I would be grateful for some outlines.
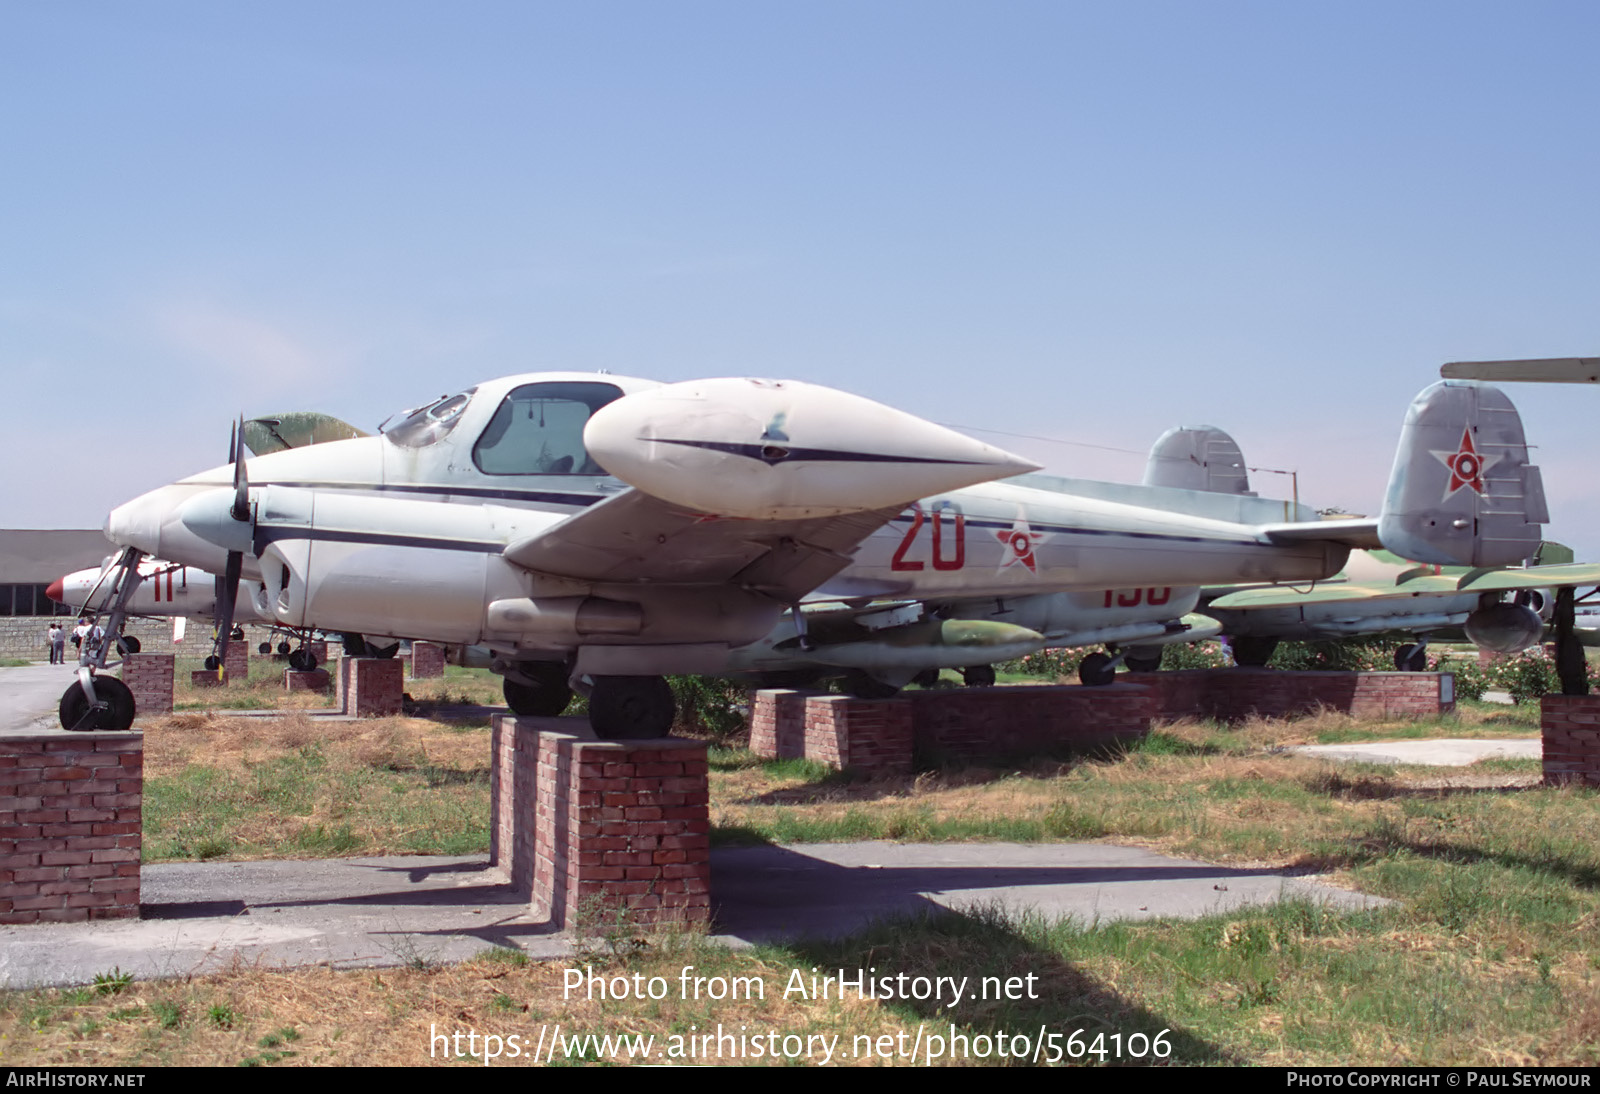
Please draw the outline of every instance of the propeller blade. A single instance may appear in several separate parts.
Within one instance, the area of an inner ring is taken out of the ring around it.
[[[234,452],[233,463],[235,496],[229,515],[236,521],[247,522],[251,519],[249,500],[249,487],[245,462],[240,456],[244,422],[242,414],[232,430],[235,440],[231,445]]]
[[[215,658],[217,662],[216,670],[221,678],[226,662],[226,653],[233,626],[233,619],[239,583],[242,571],[243,553],[230,551],[227,555],[225,574],[219,580],[217,595]]]

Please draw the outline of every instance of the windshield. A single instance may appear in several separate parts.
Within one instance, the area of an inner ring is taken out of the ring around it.
[[[442,396],[436,401],[398,415],[400,420],[390,427],[388,420],[379,428],[384,436],[396,444],[406,447],[421,447],[432,444],[449,434],[459,420],[477,387],[473,387],[453,395]]]

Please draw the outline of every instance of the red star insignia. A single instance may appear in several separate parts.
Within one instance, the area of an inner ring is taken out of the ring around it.
[[[1030,572],[1037,573],[1035,550],[1051,536],[1047,533],[1037,532],[1031,529],[1024,513],[1019,513],[1012,528],[994,533],[1005,549],[999,569],[1004,570],[1014,565],[1024,565]]]
[[[1482,497],[1487,493],[1483,480],[1483,473],[1500,460],[1499,456],[1481,454],[1475,447],[1470,428],[1465,428],[1458,449],[1452,453],[1435,451],[1431,453],[1450,469],[1450,479],[1443,499],[1447,500],[1463,487],[1469,487]]]

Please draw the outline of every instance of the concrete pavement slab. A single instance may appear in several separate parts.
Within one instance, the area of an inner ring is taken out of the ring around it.
[[[1442,739],[1360,743],[1293,747],[1291,752],[1343,762],[1440,766],[1465,766],[1487,758],[1542,758],[1542,742],[1539,737],[1527,738],[1475,739]]]
[[[142,978],[189,976],[241,965],[362,967],[462,960],[490,946],[516,946],[535,957],[564,957],[572,952],[572,940],[534,917],[484,858],[419,856],[311,861],[164,864],[144,868],[142,920],[76,924],[41,924],[0,928],[0,986],[12,988],[86,982],[115,968]],[[805,937],[842,937],[886,915],[995,905],[1091,923],[1127,918],[1196,917],[1289,898],[1309,899],[1352,910],[1386,902],[1266,869],[1224,868],[1106,844],[923,844],[857,843],[849,844],[723,848],[711,855],[717,938],[735,946]]]

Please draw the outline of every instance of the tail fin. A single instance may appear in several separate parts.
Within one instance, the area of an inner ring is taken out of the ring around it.
[[[1534,554],[1541,541],[1541,525],[1549,519],[1538,468],[1530,464],[1521,418],[1508,397],[1495,387],[1475,381],[1447,380],[1425,389],[1413,402],[1407,413],[1379,527],[1379,536],[1387,549],[1420,562],[1475,566],[1516,565]]]
[[[1171,428],[1155,442],[1149,454],[1144,480],[1145,485],[1249,496],[1256,496],[1250,489],[1243,455],[1238,445],[1227,432],[1212,426]]]

